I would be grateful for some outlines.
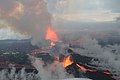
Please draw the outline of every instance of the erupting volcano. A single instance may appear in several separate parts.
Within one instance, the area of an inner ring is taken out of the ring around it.
[[[64,43],[63,43],[59,40],[57,35],[53,28],[50,26],[49,25],[46,31],[46,34],[45,39],[49,41],[50,41],[50,46],[44,47],[40,49],[34,50],[33,49],[32,54],[34,54],[34,56],[41,58],[44,62],[46,65],[47,63],[50,64],[54,62],[54,61],[58,61],[57,65],[58,64],[61,62],[63,63],[63,67],[68,73],[73,75],[77,78],[83,77],[80,75],[83,75],[85,77],[95,80],[114,80],[116,79],[112,78],[112,75],[109,71],[105,70],[98,70],[96,65],[91,65],[91,61],[94,59],[97,61],[97,59],[93,58],[94,57],[89,57],[81,55],[80,54],[73,51],[75,49],[71,50],[70,47],[70,46],[66,48],[67,47],[63,47]],[[62,43],[59,44],[55,44],[59,42],[60,42]],[[65,50],[65,53],[64,51],[62,52],[60,51]],[[81,73],[82,71],[82,74]],[[95,75],[97,76],[94,76]]]
[[[51,46],[55,46],[55,42],[59,42],[59,41],[58,37],[56,33],[52,28],[52,27],[49,26],[47,29],[46,36],[46,40],[50,40],[51,41],[50,45],[51,43]]]
[[[57,44],[54,43],[59,42],[61,41],[59,40],[57,35],[53,28],[50,26],[48,26],[46,32],[45,39],[49,41],[50,41],[50,46],[45,47],[40,49],[32,50],[31,53],[34,54],[38,54],[42,52],[44,52],[50,50],[51,50],[51,48]]]

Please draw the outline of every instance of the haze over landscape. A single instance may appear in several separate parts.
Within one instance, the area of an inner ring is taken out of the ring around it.
[[[41,8],[39,5],[43,2],[37,3],[39,0],[32,1],[17,0],[19,1],[12,0],[14,1],[2,0],[1,1],[1,8],[0,13],[1,11],[1,16],[0,25],[1,23],[0,27],[5,29],[2,29],[1,34],[5,31],[10,34],[9,35],[7,34],[2,37],[4,35],[1,35],[1,39],[4,38],[7,39],[7,36],[9,39],[11,34],[11,37],[14,36],[13,31],[16,30],[20,31],[20,30],[27,34],[31,31],[32,27],[33,27],[35,30],[37,25],[41,30],[43,25],[44,28],[46,26],[44,25],[38,24],[39,22],[33,20],[40,20],[42,20],[43,21],[40,23],[46,22],[46,25],[48,25],[47,21],[53,22],[52,23],[57,31],[62,31],[66,32],[73,31],[83,31],[90,30],[96,31],[101,30],[101,34],[103,30],[113,31],[111,30],[118,32],[118,33],[120,32],[119,29],[120,24],[119,21],[120,14],[119,5],[119,0],[114,0],[116,1],[110,0],[112,1],[108,0],[104,1],[105,0],[92,0],[94,1],[86,0],[64,0],[55,0],[49,1],[51,0],[46,0],[47,5],[43,4],[40,6],[45,6]],[[49,19],[43,20],[41,19],[45,18],[49,18],[46,16],[42,18],[41,17],[40,17],[42,14],[43,12],[43,15],[47,15],[52,18],[51,20]],[[9,29],[5,27],[11,27],[16,29],[7,30]],[[39,19],[37,19],[37,16],[39,16]],[[15,35],[19,35],[20,34],[15,34]],[[42,13],[40,11],[43,10]],[[33,9],[30,8],[33,7]],[[31,18],[33,17],[34,17],[33,19]],[[47,9],[44,8],[46,7]],[[22,29],[23,27],[23,31]],[[16,33],[16,31],[14,32]],[[30,36],[32,36],[31,34]],[[5,6],[6,5],[8,6]],[[30,6],[31,5],[33,6]],[[40,8],[42,9],[39,9]],[[44,14],[45,13],[47,14]],[[27,15],[28,14],[30,15]]]
[[[97,74],[104,76],[103,80],[110,78],[112,80],[119,80],[120,78],[120,50],[120,5],[119,7],[120,0],[0,0],[0,61],[11,63],[16,65],[20,67],[22,66],[27,68],[34,69],[38,71],[37,76],[30,76],[32,75],[26,76],[23,67],[21,74],[22,80],[27,80],[27,79],[31,80],[35,79],[36,80],[45,80],[73,78],[88,78],[96,80]],[[16,74],[13,69],[13,73],[9,74],[9,78],[12,79],[15,74],[18,78],[20,74]],[[63,65],[68,58],[69,65],[63,68],[62,63]],[[73,67],[77,73],[78,69],[79,75],[74,72],[72,73],[68,70],[72,70]],[[0,76],[0,80],[5,80],[4,77]],[[83,57],[83,63],[78,60]],[[68,56],[74,58],[70,60]],[[92,75],[96,72],[96,77]],[[15,78],[12,80],[20,80]],[[91,62],[85,62],[88,60]],[[110,72],[105,72],[104,70],[108,71]],[[4,73],[3,76],[7,76]],[[10,80],[7,77],[6,80]],[[108,74],[112,74],[112,76]],[[43,58],[43,60],[40,59]],[[82,69],[81,67],[82,64]]]

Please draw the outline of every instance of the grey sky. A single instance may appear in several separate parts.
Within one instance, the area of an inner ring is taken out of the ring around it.
[[[16,30],[22,32],[26,32],[32,35],[37,32],[38,35],[39,31],[40,33],[44,33],[40,31],[41,30],[44,31],[46,30],[46,26],[50,24],[50,22],[52,22],[56,30],[59,29],[63,30],[69,28],[68,32],[71,29],[78,30],[83,29],[90,30],[91,28],[91,26],[96,27],[96,28],[99,27],[98,30],[101,26],[103,27],[113,29],[110,27],[116,28],[116,30],[118,30],[120,26],[119,21],[120,23],[120,5],[119,7],[120,0],[43,0],[45,1],[46,1],[47,5],[42,2],[44,1],[42,0],[0,0],[0,21],[2,21],[0,25],[4,24],[9,25],[6,27],[10,27],[12,25],[13,30]],[[43,3],[43,4],[39,3],[39,1]],[[41,13],[42,11],[42,15]],[[0,27],[2,27],[1,25]],[[42,26],[40,27],[38,26]],[[38,31],[38,27],[39,29]],[[81,28],[82,27],[84,28]],[[74,29],[75,28],[77,29]]]
[[[120,1],[118,0],[62,0],[56,3],[54,3],[54,0],[49,3],[48,4],[49,10],[51,10],[51,14],[52,12],[54,18],[57,19],[57,18],[60,19],[68,20],[69,22],[69,20],[75,21],[94,22],[99,22],[112,21],[116,21],[116,20],[120,15],[119,3]],[[52,5],[52,7],[50,7],[51,4],[54,5],[54,7],[54,9]],[[58,6],[59,4],[59,7],[55,8],[56,4]]]

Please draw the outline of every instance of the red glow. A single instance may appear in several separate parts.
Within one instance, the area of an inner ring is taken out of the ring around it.
[[[88,69],[78,64],[75,64],[83,71],[85,71],[96,72],[96,70],[94,70]]]
[[[91,70],[89,69],[90,72],[96,72],[96,70]]]
[[[68,56],[64,59],[63,64],[64,69],[65,68],[73,63],[74,62],[70,60],[70,56]]]
[[[106,74],[112,74],[109,72],[103,72]]]
[[[53,42],[51,42],[51,46],[55,46],[55,43]]]
[[[79,65],[79,64],[75,64],[83,71],[87,71],[87,69],[82,66]]]
[[[51,46],[55,46],[55,42],[58,42],[59,40],[57,35],[55,31],[49,26],[47,30],[46,36],[46,40],[50,40],[51,42]]]
[[[37,50],[33,50],[32,49],[31,54],[37,54],[41,52],[43,50],[39,49],[35,49]]]

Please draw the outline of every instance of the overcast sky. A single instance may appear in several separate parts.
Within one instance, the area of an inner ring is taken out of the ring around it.
[[[120,5],[119,7],[120,0],[59,0],[59,2],[56,1],[58,0],[48,0],[48,7],[49,5],[48,9],[50,10],[54,17],[59,18],[61,18],[65,20],[76,21],[92,22],[100,22],[111,21],[115,21],[120,15]]]
[[[116,28],[118,30],[120,26],[119,22],[120,18],[120,5],[119,7],[120,0],[45,0],[47,3],[46,8],[47,6],[48,11],[51,15],[51,17],[53,24],[58,25],[53,27],[59,28],[57,27],[61,28],[61,30],[67,27],[67,28],[71,27],[75,27],[76,25],[73,25],[74,24],[77,22],[77,30],[78,28],[79,30],[79,26],[81,27],[85,27],[80,25],[88,23],[88,24],[87,27],[89,27],[88,25],[91,24],[90,26],[91,26],[97,27],[101,25],[108,28],[111,27]],[[38,0],[19,0],[1,0],[0,3],[0,24],[1,22],[0,26],[4,24],[8,24],[9,23],[5,20],[12,17],[13,17],[18,20],[18,19],[22,18],[21,17],[25,12],[24,6],[25,8],[27,4],[27,10],[28,10],[28,4],[30,8],[29,9],[31,9],[34,7],[30,7],[31,3],[31,2],[35,2],[40,1]],[[35,14],[39,14],[41,10],[42,11],[39,6],[40,6],[42,4],[37,4],[40,5],[35,7],[36,10],[37,8],[37,13]],[[9,36],[14,36],[12,32],[11,34],[9,30],[8,34],[9,33],[10,33]],[[72,25],[73,26],[67,26],[68,24],[72,24]],[[1,31],[0,29],[0,33],[4,32],[3,30]],[[33,16],[33,17],[29,19],[31,19],[36,16]],[[0,35],[1,37],[0,38],[4,37],[1,35]],[[9,15],[7,14],[8,12],[9,14]],[[15,19],[10,19],[13,20]],[[20,26],[23,27],[25,26]],[[40,0],[41,1],[43,0]],[[7,29],[6,30],[7,32]],[[6,35],[7,37],[7,34]]]

